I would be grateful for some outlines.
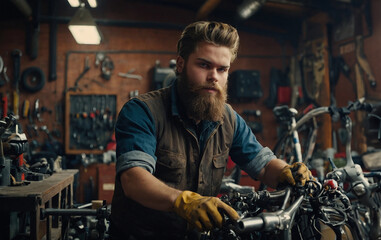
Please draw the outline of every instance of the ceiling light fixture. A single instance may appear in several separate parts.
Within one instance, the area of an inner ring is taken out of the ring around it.
[[[80,5],[80,0],[67,0],[71,7],[79,7]]]
[[[85,3],[86,0],[67,0],[71,7],[78,7],[82,4],[80,3]],[[97,6],[97,0],[87,0],[88,3],[91,8],[96,8]]]
[[[101,35],[97,27],[95,22],[90,13],[84,6],[84,4],[81,4],[81,6],[70,21],[68,27],[74,38],[78,44],[91,44],[96,45],[100,44],[101,40]]]
[[[97,6],[97,0],[88,0],[88,3],[91,8],[96,8]]]
[[[258,11],[266,1],[267,0],[245,0],[242,4],[237,7],[237,12],[240,18],[244,19],[248,19]]]

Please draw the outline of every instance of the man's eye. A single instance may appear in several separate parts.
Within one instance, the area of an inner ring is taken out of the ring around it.
[[[228,69],[226,68],[219,68],[218,71],[222,73],[227,72]]]
[[[199,63],[199,66],[203,68],[207,68],[208,66],[208,64],[204,63]]]

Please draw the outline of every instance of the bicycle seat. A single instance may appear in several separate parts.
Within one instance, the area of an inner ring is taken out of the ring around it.
[[[273,110],[273,112],[275,116],[277,121],[283,122],[288,121],[292,118],[296,116],[298,112],[297,111],[295,108],[290,108],[286,105],[282,105],[280,106],[276,106]]]

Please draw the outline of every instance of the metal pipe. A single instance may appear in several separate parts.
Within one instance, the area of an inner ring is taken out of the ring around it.
[[[57,54],[57,21],[53,19],[50,23],[49,40],[49,72],[48,79],[49,81],[53,81],[57,79],[57,74],[56,70],[57,60],[56,62]],[[56,0],[51,0],[50,3],[50,12],[53,17],[56,13]]]
[[[94,209],[58,209],[49,208],[45,209],[41,209],[41,219],[43,219],[48,216],[97,216],[98,212],[98,210]]]

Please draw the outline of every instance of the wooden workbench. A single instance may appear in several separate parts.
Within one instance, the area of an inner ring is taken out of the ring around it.
[[[0,187],[0,229],[1,239],[9,239],[14,236],[16,228],[17,234],[30,235],[28,239],[35,240],[39,240],[43,238],[50,239],[58,239],[65,227],[66,229],[69,223],[60,223],[60,217],[50,217],[40,220],[40,208],[68,208],[73,206],[73,188],[74,176],[79,170],[71,170],[66,170],[56,173],[41,181],[32,181],[29,185]],[[14,221],[15,217],[21,213],[27,213],[26,215],[30,220],[30,231],[24,232],[24,227],[14,226],[16,222],[20,225],[24,221]]]

